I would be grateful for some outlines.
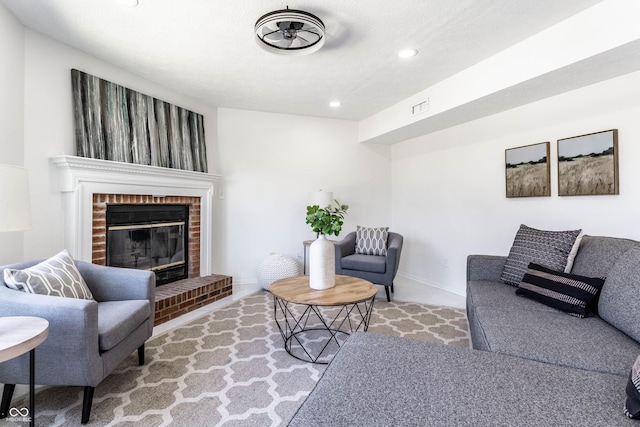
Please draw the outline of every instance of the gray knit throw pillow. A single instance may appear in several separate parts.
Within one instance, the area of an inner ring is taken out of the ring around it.
[[[521,225],[516,235],[505,264],[501,278],[503,282],[517,287],[522,279],[529,264],[533,262],[557,271],[564,271],[573,246],[582,230],[558,231],[551,231],[539,230]]]

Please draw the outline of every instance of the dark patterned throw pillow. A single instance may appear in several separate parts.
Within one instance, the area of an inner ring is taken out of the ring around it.
[[[582,318],[586,317],[603,285],[605,279],[588,277],[555,271],[531,262],[515,294],[525,296],[574,316]]]
[[[538,230],[525,225],[521,225],[516,235],[505,264],[501,278],[503,282],[517,287],[521,281],[528,266],[532,262],[545,266],[558,271],[564,271],[570,254],[582,230],[558,231],[552,231]]]
[[[635,419],[640,419],[640,355],[634,363],[634,364],[630,373],[626,388],[626,394],[627,396],[624,408],[624,412],[627,417]]]

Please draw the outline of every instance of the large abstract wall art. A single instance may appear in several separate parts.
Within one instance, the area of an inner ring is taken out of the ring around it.
[[[71,73],[76,142],[76,155],[84,157],[203,172],[207,172],[207,166],[203,116],[185,109],[77,70],[73,69]]]

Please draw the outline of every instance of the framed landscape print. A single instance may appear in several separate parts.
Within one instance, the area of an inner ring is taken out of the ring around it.
[[[550,145],[549,141],[536,144],[530,145],[505,150],[506,198],[524,197],[533,197],[550,196],[550,165],[549,161]]]
[[[618,140],[617,129],[600,132],[558,140],[558,187],[560,196],[587,195],[619,195],[618,168]]]

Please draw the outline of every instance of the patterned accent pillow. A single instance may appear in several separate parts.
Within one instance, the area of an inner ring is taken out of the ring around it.
[[[601,278],[591,278],[552,270],[531,262],[515,294],[526,296],[539,302],[577,317],[584,318],[590,310],[598,292],[602,289],[605,279]]]
[[[634,363],[630,373],[626,388],[626,394],[627,396],[624,408],[624,412],[627,417],[635,419],[640,419],[640,355]]]
[[[68,251],[64,250],[56,255],[38,264],[24,270],[10,269],[4,269],[4,279],[7,287],[16,290],[28,293],[64,297],[93,300],[92,294],[80,274],[73,260]]]
[[[558,271],[564,271],[567,265],[568,258],[579,235],[582,230],[558,231],[551,231],[539,230],[521,225],[516,235],[504,267],[501,278],[503,282],[517,287],[521,281],[530,262],[534,262]]]
[[[357,226],[356,233],[356,240],[355,253],[359,254],[372,255],[386,256],[387,250],[388,227],[369,228]]]

